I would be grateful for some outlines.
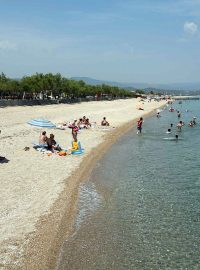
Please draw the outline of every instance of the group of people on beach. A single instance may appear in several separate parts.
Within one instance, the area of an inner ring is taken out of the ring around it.
[[[79,130],[83,129],[87,129],[91,127],[91,124],[89,120],[90,119],[85,116],[84,116],[77,121],[76,119],[70,124],[68,126],[71,130],[73,140],[72,143],[72,148],[69,150],[74,151],[79,150],[78,135]],[[55,139],[55,135],[51,133],[48,138],[46,131],[44,131],[40,134],[39,139],[39,147],[41,147],[41,146],[50,151],[53,153],[61,152],[63,150],[62,149]],[[109,123],[104,116],[101,122],[101,126],[109,126]]]
[[[80,118],[78,122],[77,120],[77,127],[80,129],[87,129],[91,127],[91,124],[89,118],[86,118],[86,116],[83,116],[83,118]]]
[[[78,122],[76,119],[72,122],[74,123],[69,124],[68,127],[71,128],[72,132],[72,136],[74,140],[77,140],[78,131],[82,129],[86,129],[91,128],[92,125],[91,124],[88,117],[87,119],[86,116],[83,116],[83,118],[80,118]],[[106,120],[106,116],[105,118],[104,116],[101,122],[101,126],[109,126],[109,122]],[[96,125],[96,122],[95,123]]]
[[[61,151],[61,146],[60,148],[59,144],[56,143],[54,134],[51,133],[48,138],[46,132],[47,131],[43,131],[39,137],[39,143],[40,145],[44,145],[45,146],[46,144],[47,149],[53,152],[57,151]]]

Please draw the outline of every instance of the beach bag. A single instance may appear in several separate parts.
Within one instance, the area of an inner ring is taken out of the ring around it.
[[[60,156],[66,156],[68,154],[66,152],[62,151],[57,154]]]

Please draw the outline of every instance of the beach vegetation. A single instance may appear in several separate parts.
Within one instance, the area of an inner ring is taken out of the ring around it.
[[[91,85],[87,84],[82,80],[78,81],[70,79],[64,77],[59,73],[55,74],[49,73],[45,74],[41,73],[37,73],[33,75],[29,76],[25,76],[21,79],[14,79],[8,78],[4,73],[0,73],[0,98],[3,99],[56,99],[71,98],[69,99],[78,98],[94,97],[98,100],[104,97],[104,99],[123,98],[136,97],[135,93],[128,90],[116,86],[112,86],[104,84],[100,85]]]

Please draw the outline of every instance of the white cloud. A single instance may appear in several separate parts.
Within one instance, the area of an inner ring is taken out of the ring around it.
[[[198,31],[198,25],[196,23],[192,22],[185,22],[184,25],[184,30],[185,32],[193,35],[197,33]]]
[[[0,40],[0,50],[16,50],[17,48],[16,44],[11,42],[7,40]]]

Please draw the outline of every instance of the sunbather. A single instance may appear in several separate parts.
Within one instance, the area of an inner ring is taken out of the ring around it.
[[[84,115],[82,119],[84,124],[85,124],[86,119],[86,115],[85,117]]]
[[[83,124],[83,120],[84,119],[80,118],[77,124],[78,128],[81,129],[85,127],[84,122]]]
[[[41,135],[39,137],[39,144],[42,144],[40,145],[45,144],[47,143],[47,139],[48,139],[46,135],[46,131],[43,131]]]
[[[57,151],[61,151],[61,147],[57,144],[54,138],[54,135],[52,134],[50,134],[50,138],[47,139],[48,150],[52,151],[53,152]]]
[[[101,126],[109,126],[109,123],[106,119],[106,117],[103,117],[103,119],[101,123]]]
[[[90,128],[91,126],[91,124],[88,117],[85,121],[85,128]]]

